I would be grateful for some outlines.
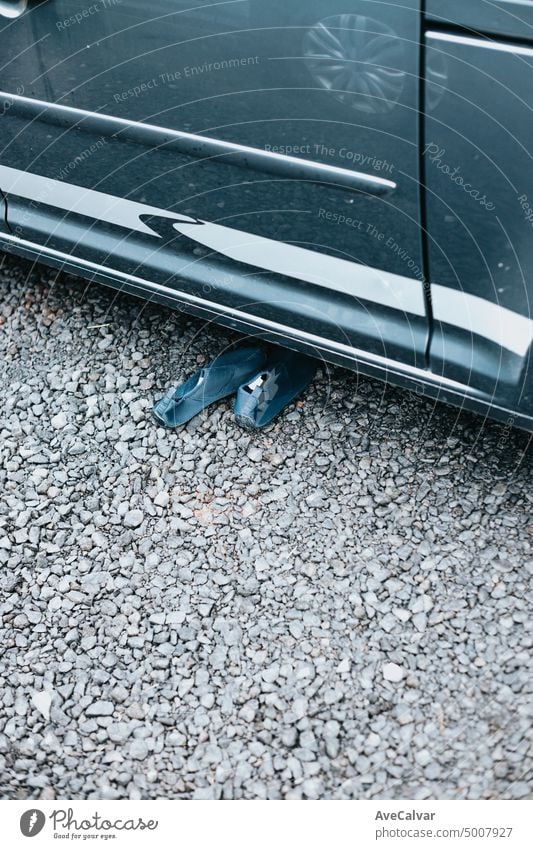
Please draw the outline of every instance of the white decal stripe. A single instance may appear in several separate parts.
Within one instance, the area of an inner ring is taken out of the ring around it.
[[[236,261],[345,293],[357,298],[421,316],[425,314],[422,285],[419,281],[320,253],[212,223],[194,224],[193,219],[179,213],[179,219],[188,218],[191,223],[174,223],[175,229],[201,244]],[[140,215],[152,215],[175,219],[177,213],[0,165],[0,188],[7,193],[107,222],[120,227],[160,238],[159,234],[140,220]],[[533,341],[533,321],[507,308],[474,295],[437,284],[431,284],[433,312],[435,319],[483,337],[521,356],[525,356]]]
[[[142,222],[139,217],[142,214],[161,215],[176,218],[174,214],[161,209],[67,183],[5,166],[0,166],[0,188],[6,193],[55,207],[150,235],[159,236],[156,232]]]
[[[140,220],[139,215],[153,215],[190,220],[191,224],[179,221],[174,224],[175,229],[202,245],[239,262],[351,295],[356,298],[418,316],[425,316],[425,308],[422,284],[417,280],[366,266],[350,261],[205,221],[200,227],[188,216],[77,186],[5,166],[0,166],[0,186],[6,193],[41,202],[56,208],[86,216],[141,233],[158,236],[154,230]]]
[[[237,261],[350,295],[356,298],[415,315],[425,316],[425,308],[422,286],[419,281],[339,258],[286,243],[273,240],[214,224],[206,224],[203,228],[184,224],[174,224],[176,229],[213,250]]]
[[[488,339],[493,342],[520,356],[525,356],[533,340],[533,321],[509,309],[474,295],[437,284],[431,284],[433,314],[435,319]]]

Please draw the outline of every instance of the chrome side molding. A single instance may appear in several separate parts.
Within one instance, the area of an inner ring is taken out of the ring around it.
[[[0,92],[0,100],[10,101],[13,114],[69,128],[74,127],[103,136],[113,136],[148,147],[176,151],[191,157],[225,162],[229,165],[296,181],[302,180],[377,196],[381,196],[395,190],[398,185],[393,181],[369,174],[287,155],[162,127],[38,100],[6,92]]]

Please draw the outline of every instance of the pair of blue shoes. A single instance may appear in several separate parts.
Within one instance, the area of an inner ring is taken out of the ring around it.
[[[238,423],[249,429],[258,429],[266,425],[312,381],[316,370],[316,360],[289,350],[280,348],[270,357],[264,348],[256,346],[240,348],[221,354],[209,365],[202,368],[181,385],[171,390],[154,405],[152,412],[158,423],[168,428],[175,428],[188,422],[192,417],[211,404],[236,393],[234,412]]]

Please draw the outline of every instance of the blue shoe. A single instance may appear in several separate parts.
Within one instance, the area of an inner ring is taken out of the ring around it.
[[[283,408],[301,393],[314,377],[317,366],[317,360],[286,349],[281,349],[263,370],[258,371],[252,379],[240,386],[235,400],[234,411],[237,422],[248,429],[261,428],[270,423]]]
[[[243,347],[220,355],[209,365],[201,369],[179,386],[168,391],[165,396],[154,405],[152,413],[158,423],[168,428],[174,428],[184,424],[203,409],[215,402],[234,393],[243,382],[253,376],[266,362],[266,354],[262,347]]]

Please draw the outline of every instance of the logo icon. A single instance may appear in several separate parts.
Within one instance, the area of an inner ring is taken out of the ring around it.
[[[37,809],[30,809],[23,813],[20,819],[20,828],[23,835],[27,837],[33,837],[40,833],[45,824],[46,818],[44,813]]]

